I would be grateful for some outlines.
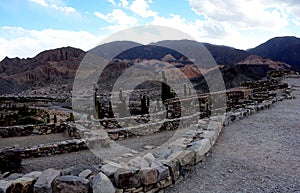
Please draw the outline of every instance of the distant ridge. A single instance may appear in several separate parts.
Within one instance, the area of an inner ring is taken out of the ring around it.
[[[221,46],[189,40],[171,40],[161,41],[147,45],[143,45],[132,41],[118,41],[99,45],[88,52],[95,55],[110,59],[116,59],[115,63],[110,63],[111,75],[103,76],[110,80],[119,74],[116,70],[121,70],[130,66],[137,62],[144,60],[157,60],[169,62],[184,70],[191,78],[196,79],[197,70],[193,66],[191,60],[204,54],[211,54],[217,64],[221,66],[223,74],[227,76],[226,81],[234,81],[234,76],[238,75],[237,83],[244,80],[263,76],[267,70],[282,69],[289,69],[300,70],[300,38],[287,36],[288,37],[279,37],[273,38],[262,44],[250,50],[241,50],[226,46]],[[86,54],[86,52],[78,48],[66,47],[43,51],[32,58],[23,59],[17,58],[4,58],[0,63],[0,94],[16,92],[34,87],[41,87],[53,84],[67,84],[71,85],[78,67]],[[181,50],[184,50],[191,58],[182,55]],[[204,47],[208,50],[203,53],[199,53]],[[203,66],[203,72],[206,72],[205,68],[209,68],[212,66]],[[232,72],[230,76],[225,74]],[[231,86],[237,84],[227,84]]]
[[[85,52],[79,49],[70,47],[63,47],[44,51],[32,58],[22,59],[18,58],[6,58],[0,62],[0,94],[14,92],[18,92],[22,90],[25,90],[34,86],[42,87],[48,85],[52,83],[57,84],[68,84],[74,77],[77,69],[81,61],[85,54]]]
[[[254,54],[274,60],[284,62],[290,65],[291,65],[292,69],[300,71],[300,38],[299,38],[292,36],[286,36],[284,37],[277,37],[273,38],[262,44],[254,48],[249,50],[249,53]]]

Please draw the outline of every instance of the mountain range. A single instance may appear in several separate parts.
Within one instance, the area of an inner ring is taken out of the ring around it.
[[[119,62],[118,66],[115,62],[110,62],[107,68],[111,70],[122,69],[134,64],[138,60],[157,60],[166,62],[170,62],[176,66],[181,68],[185,73],[189,74],[189,78],[195,79],[198,71],[194,68],[192,61],[177,51],[184,48],[186,53],[191,57],[198,57],[200,48],[205,46],[221,69],[227,87],[239,86],[239,83],[243,81],[260,78],[266,75],[267,71],[282,69],[288,69],[300,71],[300,38],[292,37],[276,37],[254,48],[247,50],[241,50],[226,46],[222,46],[188,40],[170,40],[153,43],[146,45],[142,45],[135,42],[125,41],[121,41],[113,42],[101,45],[91,50],[90,53],[95,53],[109,59],[116,58]],[[66,47],[50,50],[43,51],[33,58],[22,59],[18,58],[4,58],[0,63],[0,94],[10,93],[14,93],[34,87],[41,87],[53,84],[72,84],[77,68],[87,52],[76,48]],[[108,79],[113,77],[103,75]],[[125,60],[125,67],[119,68],[123,65]],[[111,74],[119,74],[119,72],[115,72]],[[168,47],[175,48],[170,50]]]

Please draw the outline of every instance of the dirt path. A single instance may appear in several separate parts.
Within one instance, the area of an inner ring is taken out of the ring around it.
[[[70,167],[79,164],[96,165],[100,163],[101,159],[96,156],[89,150],[83,150],[83,151],[68,153],[66,154],[54,155],[46,157],[32,158],[22,160],[23,173],[27,173],[32,171],[37,170],[41,171],[50,168],[61,169]],[[127,148],[140,152],[144,150],[144,146],[148,145],[155,146],[159,146],[163,144],[173,136],[174,131],[165,131],[165,132],[154,134],[155,135],[127,139],[121,141],[117,141],[118,144]],[[111,155],[107,155],[108,158]],[[125,151],[121,153],[126,153]],[[115,153],[116,152],[110,152]]]
[[[296,99],[283,101],[275,104],[271,109],[263,111],[235,123],[227,127],[223,130],[211,152],[207,157],[205,161],[195,166],[192,172],[187,179],[168,189],[166,192],[170,193],[174,193],[223,192],[300,192],[300,79],[289,79],[288,82],[294,84],[296,89],[293,93]]]
[[[14,146],[20,148],[24,148],[30,146],[34,146],[36,145],[48,143],[62,141],[70,139],[72,139],[66,135],[68,134],[62,133],[58,133],[60,134],[39,135],[36,135],[20,137],[6,138],[0,138],[0,149],[7,147],[12,147]]]

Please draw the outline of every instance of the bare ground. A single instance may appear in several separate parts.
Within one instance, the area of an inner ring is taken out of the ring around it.
[[[12,147],[14,146],[19,148],[23,148],[36,145],[54,142],[62,141],[67,140],[72,138],[68,137],[65,133],[60,133],[58,134],[40,135],[36,135],[20,137],[6,138],[0,138],[0,149],[2,149],[6,147]]]
[[[104,158],[100,157],[100,158],[95,155],[89,150],[83,150],[83,151],[67,153],[67,154],[54,155],[45,157],[33,158],[24,159],[22,162],[23,173],[26,173],[37,170],[40,171],[44,170],[48,168],[62,169],[70,167],[78,164],[95,165],[100,164],[101,161],[113,156],[106,154]],[[166,132],[159,133],[149,136],[130,138],[121,141],[117,141],[118,144],[129,149],[141,152],[145,151],[144,146],[148,145],[155,146],[159,146],[163,144],[170,139],[173,135],[175,131],[164,131]],[[117,152],[106,152],[109,154],[118,154],[118,155],[126,153],[121,149],[116,148],[113,150],[118,151],[119,149],[120,154]],[[41,139],[38,139],[40,143]]]
[[[300,87],[300,79],[289,79],[288,82],[294,84],[296,90],[292,93],[297,99],[287,100],[275,104],[271,109],[263,111],[235,123],[225,128],[221,133],[215,145],[211,150],[205,161],[193,167],[193,170],[187,178],[165,191],[171,193],[226,192],[300,192]]]

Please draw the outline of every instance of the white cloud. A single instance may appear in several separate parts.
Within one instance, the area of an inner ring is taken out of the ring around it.
[[[108,0],[111,4],[115,6],[116,4],[114,0]]]
[[[293,17],[292,22],[298,26],[299,24],[300,26],[300,2],[298,1],[296,2],[299,4],[289,4],[286,9],[288,13],[294,16],[294,19]]]
[[[24,58],[29,57],[33,57],[40,52],[45,50],[50,49],[67,46],[70,46],[83,49],[84,50],[88,50],[96,46],[105,36],[97,36],[85,31],[79,31],[59,30],[47,29],[39,31],[35,30],[30,30],[19,27],[9,27],[8,26],[0,28],[0,33],[6,34],[10,37],[0,38],[0,50],[2,50],[0,54],[0,61],[6,56],[11,57],[19,57]]]
[[[35,3],[43,7],[48,7],[54,10],[60,11],[64,13],[65,14],[69,14],[77,11],[76,10],[76,9],[72,7],[66,6],[62,1],[58,1],[48,0],[49,1],[43,0],[29,0],[30,2]]]
[[[29,1],[37,4],[44,7],[48,7],[49,6],[47,2],[44,0],[29,0]]]
[[[128,7],[129,4],[127,0],[120,0],[120,4],[119,2],[118,6],[121,6],[125,8],[129,8]]]
[[[120,9],[114,9],[112,12],[105,15],[99,12],[94,12],[94,15],[112,24],[114,24],[113,25],[105,27],[105,28],[113,31],[117,31],[126,28],[131,27],[137,25],[138,21],[138,19],[134,17],[128,15],[123,11]]]
[[[275,31],[281,29],[289,24],[286,17],[273,3],[263,3],[261,0],[253,1],[227,0],[228,1],[220,0],[203,1],[193,0],[189,0],[190,5],[194,11],[196,13],[212,20],[222,22],[226,22],[236,28],[240,30],[258,30]]]
[[[178,15],[174,14],[170,14],[170,16],[168,17],[155,16],[149,24],[154,25],[167,26],[187,33],[194,39],[200,42],[206,42],[214,44],[223,45],[227,45],[238,48],[243,49],[247,49],[256,46],[263,41],[265,41],[265,39],[258,38],[250,39],[234,28],[226,22],[215,21],[210,19],[203,20],[197,19],[193,21],[188,21],[184,18]]]
[[[144,0],[134,0],[130,6],[130,10],[134,13],[142,17],[142,18],[146,18],[156,16],[157,14],[157,12],[152,11],[149,6],[147,2]]]

